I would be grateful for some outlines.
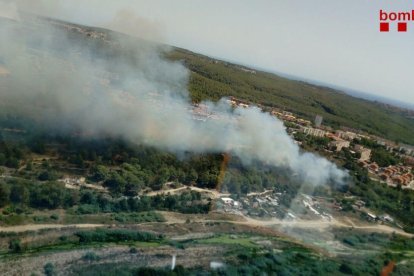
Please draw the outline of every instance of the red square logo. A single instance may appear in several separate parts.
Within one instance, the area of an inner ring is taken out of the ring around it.
[[[406,32],[407,30],[407,23],[405,22],[399,22],[398,25],[398,32]]]
[[[387,22],[381,22],[380,25],[380,32],[389,32],[389,23]]]

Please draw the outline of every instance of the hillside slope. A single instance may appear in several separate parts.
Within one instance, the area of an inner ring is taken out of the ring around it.
[[[233,96],[246,100],[262,104],[266,106],[281,108],[295,113],[312,120],[316,114],[321,114],[324,118],[324,123],[337,128],[342,126],[360,129],[398,142],[414,144],[414,125],[413,112],[353,97],[339,91],[330,88],[318,86],[299,81],[291,80],[272,74],[251,69],[226,62],[217,60],[182,49],[176,49],[168,56],[174,60],[182,60],[192,73],[189,87],[193,101],[199,101],[205,99],[217,100],[225,96]]]

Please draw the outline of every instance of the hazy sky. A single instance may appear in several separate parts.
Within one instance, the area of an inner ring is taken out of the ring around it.
[[[411,11],[414,7],[414,2],[405,0],[162,0],[121,0],[117,1],[101,0],[76,0],[58,1],[22,0],[31,11],[39,11],[50,16],[92,25],[109,26],[119,29],[125,28],[125,32],[133,33],[135,28],[146,38],[154,39],[209,55],[261,68],[358,90],[407,102],[414,103],[414,21],[408,23],[408,33],[397,33],[393,24],[390,33],[379,33],[379,10],[398,11]],[[46,3],[42,8],[40,2]]]

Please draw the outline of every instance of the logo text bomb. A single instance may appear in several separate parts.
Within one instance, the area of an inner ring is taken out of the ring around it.
[[[390,22],[392,22],[395,24],[391,24],[392,28],[398,27],[395,29],[399,32],[407,32],[407,22],[412,21],[414,21],[414,9],[410,12],[387,12],[382,10],[381,9],[379,13],[380,23],[380,32],[389,32],[390,30]]]

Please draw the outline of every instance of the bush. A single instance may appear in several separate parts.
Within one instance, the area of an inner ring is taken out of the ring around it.
[[[58,220],[59,218],[60,217],[56,214],[53,214],[49,217],[54,220]]]
[[[63,204],[63,200],[66,192],[67,192],[65,188],[63,183],[51,182],[47,182],[37,185],[32,185],[30,193],[30,205],[35,208],[46,208],[53,209],[57,208]]]
[[[93,252],[87,252],[82,258],[82,260],[92,262],[92,261],[96,261],[100,259],[100,257]]]
[[[38,179],[41,181],[53,181],[58,179],[59,178],[58,174],[54,171],[49,171],[45,170],[38,175]]]
[[[99,229],[94,231],[80,231],[75,234],[79,239],[79,243],[102,242],[112,242],[135,241],[153,241],[162,239],[162,237],[151,233],[145,232],[136,231],[128,230],[115,230],[103,229]]]
[[[8,187],[5,183],[0,182],[0,207],[3,207],[7,205],[9,201],[9,197],[10,191]]]
[[[342,263],[339,269],[339,271],[345,274],[353,274],[353,272],[352,267],[351,267],[347,264],[343,263],[343,265]]]
[[[101,211],[98,205],[87,204],[83,204],[78,207],[77,212],[79,214],[95,214]]]
[[[63,242],[67,242],[68,238],[67,236],[60,236],[59,239],[59,241]]]
[[[15,253],[19,253],[23,252],[23,248],[21,244],[21,241],[18,239],[14,239],[9,242],[9,248],[10,252]]]
[[[50,276],[55,275],[55,269],[53,264],[51,263],[47,263],[44,267],[44,272],[46,276]]]

